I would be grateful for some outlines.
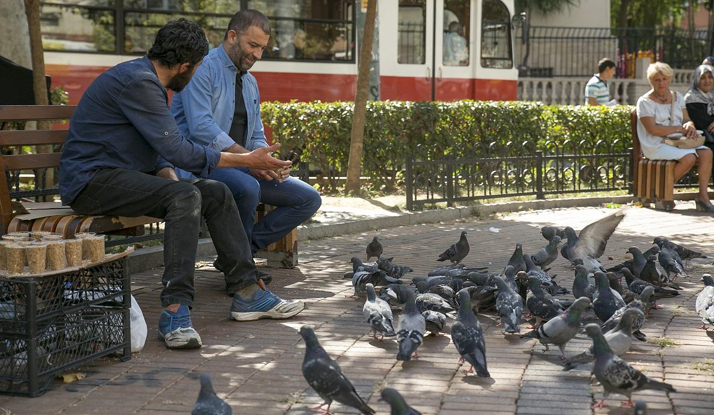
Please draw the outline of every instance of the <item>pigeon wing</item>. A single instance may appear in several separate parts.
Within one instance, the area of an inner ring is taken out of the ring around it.
[[[582,258],[586,257],[599,258],[604,252],[608,240],[624,217],[623,211],[618,211],[586,226],[580,233],[578,237],[578,241],[573,250],[576,256]]]

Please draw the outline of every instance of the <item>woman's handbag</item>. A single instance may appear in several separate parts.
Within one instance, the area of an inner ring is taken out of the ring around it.
[[[696,148],[705,144],[705,137],[702,131],[697,130],[697,137],[692,139],[687,138],[684,134],[680,133],[676,133],[670,134],[663,139],[665,144],[677,147],[681,149],[692,149]],[[672,95],[672,101],[670,107],[670,127],[673,123],[673,110],[674,102],[676,97],[670,92]]]

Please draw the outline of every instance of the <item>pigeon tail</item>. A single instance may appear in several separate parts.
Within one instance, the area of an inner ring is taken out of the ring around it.
[[[469,353],[462,356],[465,361],[472,365],[476,372],[477,376],[481,377],[490,378],[490,373],[488,372],[485,357],[483,355],[483,359],[479,359],[479,356],[475,353]]]
[[[643,389],[657,390],[661,390],[673,393],[677,392],[675,388],[672,385],[647,378],[647,382],[644,387]]]

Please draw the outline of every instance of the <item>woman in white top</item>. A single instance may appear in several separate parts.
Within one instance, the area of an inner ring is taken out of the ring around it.
[[[699,194],[695,199],[696,210],[714,212],[714,207],[709,198],[707,186],[709,181],[712,169],[712,152],[707,146],[701,146],[694,149],[681,149],[664,143],[663,137],[675,133],[681,133],[691,139],[697,137],[696,129],[687,112],[683,95],[669,90],[673,71],[668,64],[657,62],[648,67],[647,76],[652,89],[638,99],[636,108],[638,116],[637,131],[643,153],[646,158],[653,160],[676,160],[674,171],[675,182],[682,178],[695,164],[698,158]]]

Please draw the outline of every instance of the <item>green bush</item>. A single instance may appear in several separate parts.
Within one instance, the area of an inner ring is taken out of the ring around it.
[[[460,157],[486,157],[490,154],[506,155],[515,157],[533,154],[536,149],[550,152],[581,153],[588,154],[626,151],[630,146],[630,107],[549,106],[532,102],[496,102],[482,101],[426,102],[375,101],[368,104],[361,175],[370,177],[374,188],[394,188],[409,156],[419,159],[444,155]],[[337,186],[337,177],[344,175],[348,163],[353,104],[349,102],[321,103],[284,103],[266,102],[261,107],[263,122],[273,130],[273,141],[280,142],[286,150],[298,148],[302,150],[301,160],[320,171],[333,191]]]

